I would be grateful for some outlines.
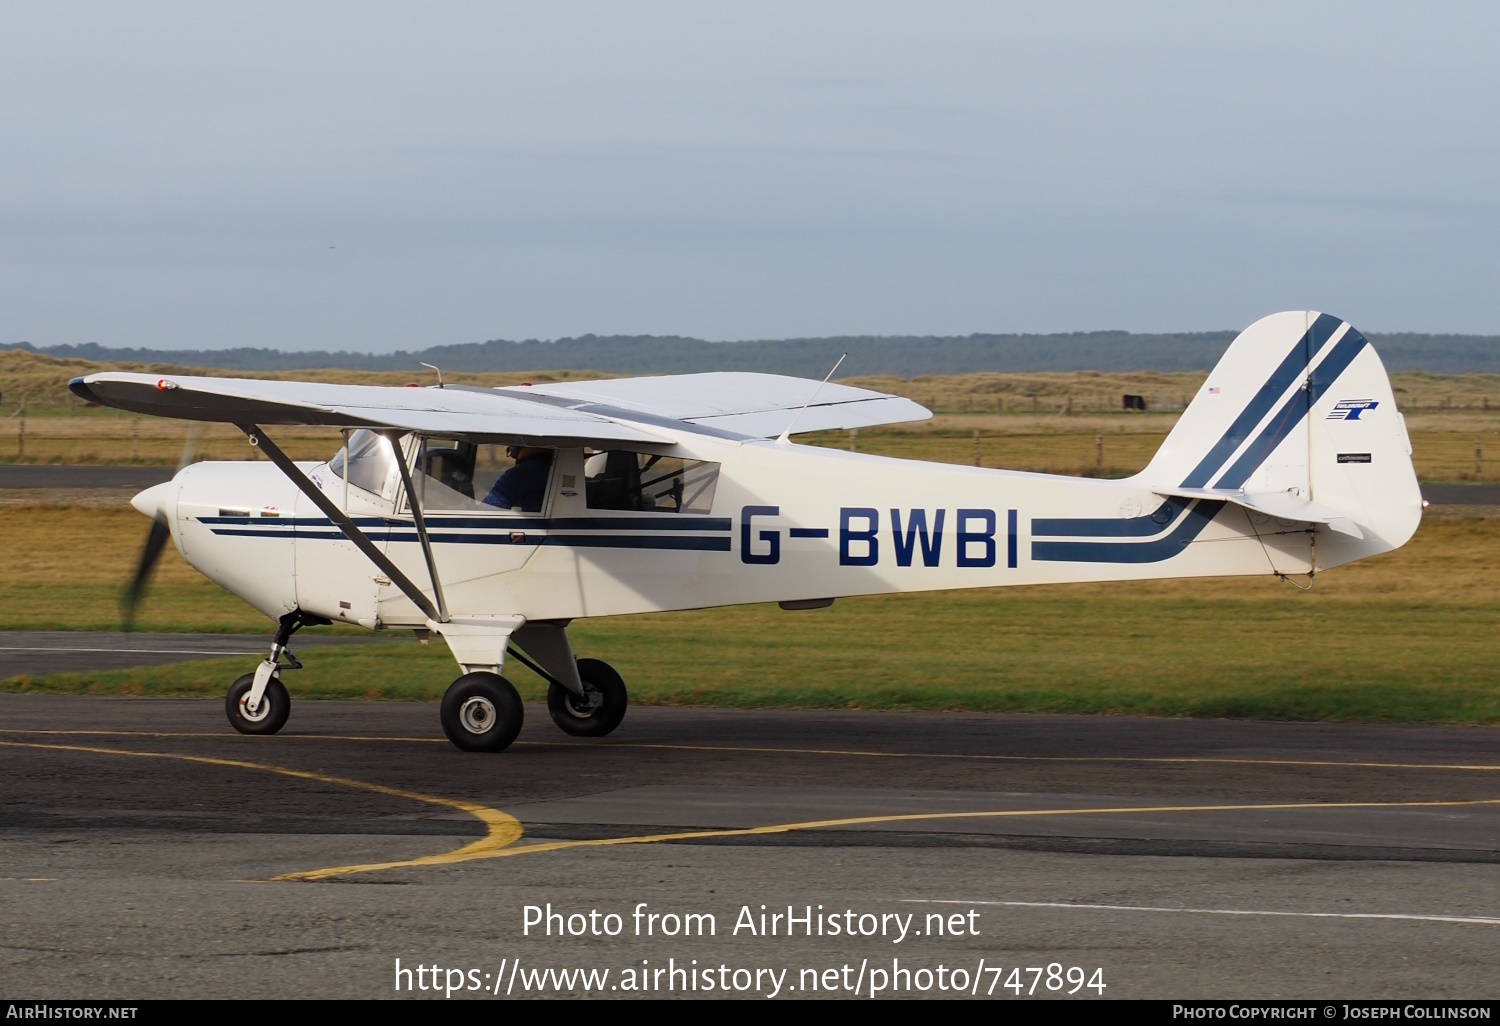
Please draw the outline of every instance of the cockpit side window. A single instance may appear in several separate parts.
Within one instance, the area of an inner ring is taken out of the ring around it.
[[[481,445],[460,439],[423,437],[415,445],[413,452],[413,481],[422,509],[435,512],[495,513],[539,513],[545,509],[555,452],[551,449],[520,446],[502,447],[490,444]]]
[[[421,504],[424,508],[448,510],[470,509],[474,504],[476,461],[479,447],[475,443],[459,440],[432,438],[422,438],[417,449],[416,464],[417,473],[413,474],[413,483],[420,491]]]

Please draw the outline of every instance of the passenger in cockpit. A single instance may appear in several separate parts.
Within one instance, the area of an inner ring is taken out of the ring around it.
[[[519,509],[524,512],[541,512],[553,459],[553,451],[545,448],[522,446],[512,446],[507,449],[507,455],[515,460],[515,464],[501,475],[483,501],[487,505],[508,509]]]

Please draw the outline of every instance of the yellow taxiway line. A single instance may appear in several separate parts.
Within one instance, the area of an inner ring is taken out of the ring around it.
[[[1092,816],[1118,814],[1185,813],[1295,810],[1366,809],[1487,806],[1500,805],[1500,798],[1491,799],[1444,801],[1328,803],[1324,802],[1124,807],[1067,808],[899,814],[830,819],[744,828],[694,831],[584,840],[548,842],[510,847],[478,856],[482,858],[496,858],[570,849],[777,834],[811,830],[908,822],[1036,817]]]
[[[65,744],[0,740],[0,746],[163,759],[252,770],[358,789],[451,808],[471,814],[486,825],[486,837],[451,851],[407,860],[339,866],[277,875],[275,881],[315,881],[339,876],[390,869],[442,865],[563,850],[781,834],[824,829],[920,822],[1014,818],[1305,810],[1455,808],[1500,805],[1500,798],[1390,802],[1316,802],[1090,807],[893,814],[837,818],[739,828],[684,831],[518,845],[524,829],[515,816],[475,803],[425,794],[354,779],[242,760]],[[662,746],[630,745],[634,747],[667,747],[693,750],[885,755],[834,750],[764,748],[744,749],[713,746]],[[1496,768],[1417,764],[1317,762],[1313,765],[1371,765],[1384,768],[1485,769]],[[1132,761],[1243,762],[1254,760],[1215,760],[1188,758]],[[1274,761],[1275,765],[1308,765],[1305,761]],[[154,736],[223,736],[162,733]],[[1119,761],[1081,758],[1075,761]],[[958,758],[985,758],[981,756],[954,756]]]
[[[483,857],[520,839],[524,831],[520,822],[506,813],[472,802],[430,795],[349,778],[249,761],[170,753],[163,753],[74,745],[0,741],[0,746],[183,761],[192,763],[250,770],[357,789],[459,810],[475,817],[486,827],[486,836],[452,851],[412,859],[336,867],[278,876],[275,880],[316,880],[378,870],[450,864]]]
[[[1450,770],[1500,772],[1500,764],[1399,763],[1360,761],[1264,759],[1221,757],[1143,757],[1109,756],[1079,757],[984,754],[924,753],[809,748],[733,746],[617,742],[606,743],[608,747],[717,752],[796,754],[848,757],[928,760],[965,760],[1011,762],[1254,765],[1300,767],[1340,767],[1421,770]],[[582,747],[576,742],[518,742],[514,744],[541,747]]]

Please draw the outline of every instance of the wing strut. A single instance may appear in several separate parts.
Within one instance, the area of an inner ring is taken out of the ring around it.
[[[430,619],[438,620],[439,614],[425,594],[368,538],[336,504],[329,500],[264,432],[254,424],[236,424],[238,428],[246,434],[251,443],[261,449],[268,457],[341,531],[358,548]]]
[[[414,522],[428,570],[438,609],[437,622],[447,623],[450,619],[418,496],[414,488],[406,461],[401,451],[399,432],[385,432],[384,435],[392,446],[401,478],[413,516]]]

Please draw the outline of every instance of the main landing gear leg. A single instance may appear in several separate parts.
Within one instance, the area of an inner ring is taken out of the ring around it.
[[[512,648],[513,655],[548,681],[548,710],[555,724],[568,735],[598,738],[607,735],[619,726],[628,708],[628,694],[622,678],[609,664],[597,659],[575,659],[566,632],[566,622],[537,621],[526,624],[512,636],[525,653]]]
[[[440,633],[464,672],[446,691],[440,707],[440,721],[445,734],[458,749],[475,752],[498,752],[508,747],[520,732],[524,717],[524,709],[517,690],[501,675],[509,638],[525,621],[519,616],[463,617],[443,622],[429,621],[429,628]]]
[[[290,698],[278,675],[281,669],[300,669],[302,665],[287,647],[290,637],[304,626],[327,625],[331,621],[295,610],[280,618],[278,628],[272,643],[270,657],[260,663],[255,672],[238,678],[232,685],[226,698],[226,715],[232,727],[241,733],[267,735],[276,733],[284,726],[290,711]]]

